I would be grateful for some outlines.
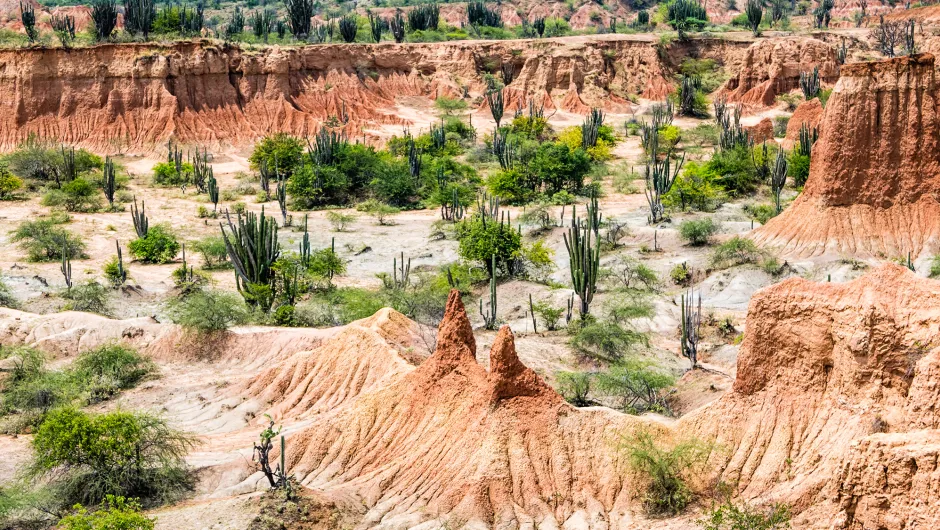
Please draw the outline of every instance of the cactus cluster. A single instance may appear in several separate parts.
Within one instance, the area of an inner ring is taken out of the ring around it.
[[[687,294],[681,295],[680,344],[680,354],[690,360],[693,369],[697,367],[697,352],[700,336],[701,317],[702,317],[701,295],[698,296],[698,302],[696,307],[693,300],[695,294],[691,291]]]
[[[437,126],[432,126],[430,130],[430,135],[433,147],[438,150],[443,149],[446,145],[446,130],[444,122],[442,117],[441,123]]]
[[[544,37],[545,32],[546,28],[546,21],[545,17],[538,17],[533,20],[532,26],[537,34],[540,38]]]
[[[154,0],[124,0],[124,27],[127,32],[133,34],[141,34],[146,41],[152,28],[156,15],[155,3]]]
[[[582,148],[588,149],[596,146],[599,135],[600,128],[603,124],[604,118],[603,112],[597,108],[592,108],[589,115],[586,118],[581,127],[582,137]]]
[[[147,236],[149,229],[149,221],[146,215],[145,208],[145,202],[141,201],[140,207],[138,210],[136,197],[134,197],[134,203],[131,207],[131,214],[136,233],[139,238],[144,238]]]
[[[285,5],[287,13],[287,19],[292,34],[299,40],[305,40],[309,35],[311,31],[311,22],[314,12],[314,4],[313,0],[285,0]]]
[[[491,9],[486,6],[485,2],[481,1],[472,1],[467,4],[467,18],[470,25],[475,26],[503,27],[503,23],[498,9]]]
[[[770,173],[770,178],[771,190],[774,198],[775,208],[778,214],[782,211],[781,196],[782,191],[786,182],[788,170],[788,163],[786,153],[782,147],[778,149],[774,164]]]
[[[91,12],[91,17],[94,28],[96,41],[103,41],[109,39],[117,25],[118,13],[117,7],[114,0],[96,0],[92,3]]]
[[[661,157],[653,156],[648,157],[645,172],[646,188],[645,192],[650,210],[649,223],[654,224],[661,222],[665,216],[665,211],[662,201],[662,197],[671,190],[685,159],[685,155],[672,167],[672,155],[671,151]],[[650,140],[652,153],[658,153],[658,136],[654,135]]]
[[[741,146],[745,146],[749,145],[749,137],[740,122],[742,111],[742,105],[735,105],[731,111],[724,98],[717,98],[714,103],[714,112],[716,123],[719,128],[719,148],[722,150],[730,150]]]
[[[267,311],[273,302],[275,273],[273,266],[280,254],[280,247],[277,237],[277,224],[274,219],[265,215],[263,206],[260,215],[250,212],[244,217],[238,214],[236,225],[226,211],[228,230],[220,222],[220,227],[229,258],[235,269],[237,289],[249,304]]]
[[[346,15],[341,18],[340,17],[339,26],[340,35],[346,43],[351,43],[355,41],[358,29],[358,22],[356,17],[353,13],[352,15]]]
[[[487,310],[484,312],[483,298],[479,299],[479,311],[481,316],[484,320],[485,328],[489,330],[495,330],[497,326],[497,297],[496,274],[496,255],[491,256],[489,288],[489,298]]]
[[[698,115],[700,111],[696,108],[696,104],[698,97],[698,93],[701,88],[701,77],[698,75],[682,75],[680,79],[678,95],[679,99],[679,107],[678,111],[680,115],[693,117]]]
[[[232,18],[226,26],[224,31],[226,39],[230,39],[243,32],[246,22],[244,15],[239,6],[234,7]]]
[[[596,228],[590,216],[586,223],[576,216],[576,209],[572,208],[571,226],[567,234],[563,234],[563,238],[569,257],[570,274],[573,290],[580,300],[579,311],[582,321],[588,317],[595,292],[599,269],[600,253],[600,239],[595,236]],[[595,214],[599,216],[599,211]]]
[[[30,44],[35,43],[39,37],[39,31],[36,25],[37,21],[34,8],[29,2],[25,3],[20,2],[20,19],[28,38]]]
[[[348,144],[348,140],[344,132],[331,130],[326,127],[321,127],[315,137],[312,144],[308,138],[308,157],[314,166],[326,166],[331,165],[335,162],[339,151]]]
[[[440,15],[439,7],[436,3],[432,3],[415,7],[408,12],[408,23],[412,31],[420,31],[435,30],[438,28]]]
[[[815,127],[810,128],[807,123],[804,122],[801,126],[798,137],[798,146],[797,148],[801,154],[811,158],[812,152],[812,148],[818,137],[818,129]]]
[[[64,48],[70,48],[75,38],[75,20],[73,16],[67,15],[53,15],[50,20],[50,24],[53,30],[59,39]]]
[[[820,79],[818,66],[815,66],[812,72],[801,72],[799,84],[804,96],[807,101],[816,97],[819,95],[820,87]]]
[[[510,136],[508,131],[498,129],[494,132],[492,145],[494,154],[497,158],[502,169],[511,169],[514,165],[516,156],[515,147],[515,142]]]
[[[103,168],[103,191],[109,203],[109,208],[114,209],[114,204],[116,188],[116,176],[113,162],[110,157],[106,157]]]
[[[401,9],[396,9],[394,14],[387,22],[391,33],[396,43],[400,43],[404,42],[406,34],[405,19]]]
[[[370,26],[370,33],[373,41],[377,43],[381,41],[383,31],[386,28],[387,22],[379,16],[369,12],[368,14],[368,18]]]
[[[442,220],[456,222],[462,220],[464,216],[466,208],[461,204],[457,190],[453,188],[452,193],[452,197],[442,203],[441,210]]]
[[[485,94],[485,98],[497,127],[498,128],[504,113],[504,103],[503,90],[501,89],[490,90]]]

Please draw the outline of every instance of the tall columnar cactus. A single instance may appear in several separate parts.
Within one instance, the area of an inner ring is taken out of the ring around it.
[[[340,34],[346,43],[351,43],[355,41],[358,28],[358,23],[355,15],[346,15],[341,18],[339,22],[339,28]]]
[[[515,162],[515,142],[509,134],[509,130],[503,130],[497,129],[493,134],[493,140],[492,144],[494,153],[502,169],[512,169]]]
[[[103,191],[109,203],[109,207],[113,210],[116,190],[116,178],[114,165],[110,157],[106,157],[103,168]]]
[[[818,96],[820,89],[820,82],[818,66],[815,66],[812,72],[801,72],[799,84],[805,99],[808,100],[812,99]]]
[[[757,180],[762,182],[768,180],[771,175],[771,163],[769,153],[769,148],[766,141],[764,141],[760,149],[751,149],[751,158]]]
[[[198,151],[198,149],[193,157],[193,182],[199,192],[203,193],[207,192],[207,185],[208,179],[212,172],[212,169],[208,161],[208,154],[205,148],[201,155]]]
[[[224,31],[226,39],[230,40],[243,32],[246,24],[245,16],[240,7],[236,5],[233,12],[232,18],[226,26]]]
[[[486,221],[495,221],[499,216],[500,201],[498,197],[489,196],[485,191],[478,197],[477,211],[485,225]]]
[[[492,255],[491,261],[489,291],[490,295],[487,311],[484,312],[483,299],[479,299],[479,311],[481,316],[484,320],[485,328],[489,330],[495,330],[497,326],[497,297],[496,274],[496,256]]]
[[[485,94],[485,98],[497,127],[499,127],[504,113],[504,100],[502,88],[497,90],[490,90]]]
[[[393,257],[393,273],[390,279],[386,276],[384,276],[392,281],[386,280],[386,287],[391,289],[400,290],[408,287],[410,281],[411,259],[410,257],[406,260],[402,251],[399,261],[398,257]]]
[[[277,237],[277,223],[273,218],[265,215],[263,206],[260,216],[250,211],[244,218],[239,214],[237,220],[237,225],[233,223],[231,217],[226,213],[229,231],[220,223],[220,227],[229,257],[235,269],[237,289],[249,304],[264,310],[270,309],[274,297],[275,277],[273,266],[280,254],[280,247]]]
[[[272,12],[264,8],[253,13],[250,20],[253,32],[256,37],[261,38],[267,44],[270,33],[274,25],[274,16]]]
[[[593,231],[595,239],[599,237],[599,230],[602,223],[603,214],[601,212],[597,195],[597,191],[595,188],[591,193],[587,207],[587,217],[588,227]]]
[[[394,14],[387,22],[392,35],[397,43],[401,43],[404,42],[406,34],[406,25],[403,13],[401,9],[396,9]]]
[[[125,6],[124,19],[125,29],[132,34],[142,34],[144,39],[147,40],[152,29],[154,21],[156,17],[156,12],[154,0],[124,0],[124,8]]]
[[[904,36],[905,44],[904,48],[907,55],[914,55],[917,53],[917,49],[915,39],[915,34],[916,22],[913,18],[904,23]]]
[[[213,211],[217,211],[217,207],[220,197],[218,184],[213,172],[210,167],[208,180],[207,185],[207,190],[210,201],[213,203]]]
[[[117,275],[115,279],[116,287],[123,285],[127,279],[127,273],[123,263],[123,257],[122,250],[120,244],[118,240],[116,240],[117,262]]]
[[[582,226],[581,220],[577,218],[573,207],[572,214],[572,225],[563,237],[569,257],[569,263],[572,286],[580,301],[579,311],[582,321],[589,315],[590,307],[595,293],[599,267],[600,253],[600,239],[596,237],[592,239],[593,231],[590,226]]]
[[[71,260],[72,250],[67,241],[63,241],[61,256],[61,260],[60,271],[62,272],[68,290],[70,291],[73,285],[72,280],[72,273]]]
[[[698,98],[698,92],[701,88],[701,77],[697,75],[682,75],[680,79],[679,88],[679,114],[683,116],[688,116],[692,117],[696,116],[700,113],[696,107],[696,102]]]
[[[464,217],[465,211],[465,207],[461,204],[457,190],[458,189],[453,189],[451,198],[443,203],[441,207],[442,220],[455,222],[459,221]]]
[[[314,12],[314,7],[313,0],[285,0],[288,22],[291,32],[297,40],[306,40],[311,31],[311,22]]]
[[[684,162],[685,154],[672,169],[671,152],[667,154],[660,160],[655,157],[648,157],[645,176],[646,184],[645,192],[650,210],[649,224],[655,224],[661,222],[664,218],[664,209],[661,198],[670,191]],[[658,140],[652,139],[653,152],[658,152]]]
[[[800,129],[798,139],[798,148],[800,153],[808,157],[811,157],[813,146],[818,137],[818,129],[815,127],[811,128],[805,123],[803,123]]]
[[[385,27],[386,22],[380,17],[370,12],[369,11],[368,16],[370,27],[370,33],[372,37],[373,41],[377,43],[381,41],[383,31]]]
[[[276,197],[282,216],[283,226],[289,226],[290,224],[287,207],[287,179],[281,178],[278,181],[276,189]]]
[[[28,39],[31,44],[36,42],[39,37],[39,31],[36,25],[37,20],[33,6],[29,2],[25,3],[20,2],[21,22],[27,35]]]
[[[782,191],[786,182],[788,167],[787,155],[782,147],[778,149],[775,161],[771,172],[770,181],[772,193],[774,197],[775,208],[778,215],[782,211],[781,196]]]
[[[136,233],[139,238],[144,238],[147,236],[149,228],[149,221],[145,212],[145,202],[141,201],[140,209],[138,210],[136,197],[134,197],[134,203],[131,207],[131,213]]]
[[[71,47],[71,45],[75,38],[75,17],[68,15],[53,15],[50,20],[51,27],[59,39],[63,47],[67,49]]]
[[[843,36],[839,45],[836,50],[837,54],[837,60],[840,65],[844,65],[848,57],[848,49],[846,41]]]
[[[739,105],[734,106],[733,111],[729,112],[728,106],[723,98],[718,98],[714,103],[714,110],[716,122],[719,128],[719,148],[722,150],[730,150],[740,146],[745,146],[749,145],[749,138],[740,121],[743,106]]]
[[[540,38],[544,37],[545,32],[546,28],[546,21],[545,17],[539,17],[533,20],[532,25],[534,29]]]
[[[472,1],[467,3],[467,15],[468,21],[471,26],[479,25],[493,27],[503,27],[501,15],[497,9],[491,9],[487,7],[483,1]]]
[[[408,23],[413,31],[418,31],[437,30],[439,23],[439,6],[435,3],[415,7],[408,12]]]
[[[304,220],[303,231],[304,233],[299,246],[299,251],[301,264],[305,267],[309,267],[311,258],[312,250],[308,228],[308,215],[304,214]]]
[[[747,3],[745,11],[748,24],[754,36],[757,37],[761,34],[760,28],[763,12],[763,3],[759,0],[747,0]]]
[[[109,39],[117,25],[118,13],[115,0],[93,0],[91,11],[91,16],[94,28],[96,41],[103,41]]]
[[[586,118],[581,127],[582,137],[582,147],[585,149],[596,147],[599,136],[599,128],[603,125],[604,115],[600,109],[596,108],[592,108],[589,115]]]
[[[501,67],[502,78],[503,84],[507,86],[511,84],[515,77],[515,67],[513,63],[507,61],[502,63],[500,69]]]
[[[308,148],[308,156],[311,162],[315,166],[328,166],[333,164],[336,160],[340,150],[348,144],[348,140],[344,132],[331,130],[324,126],[322,126],[314,137],[314,141],[307,140]]]
[[[270,199],[270,182],[277,179],[276,175],[277,173],[276,167],[274,168],[269,167],[267,160],[262,158],[258,164],[259,176],[259,186],[264,193],[266,199]]]
[[[69,147],[68,149],[62,145],[60,149],[63,160],[63,177],[65,181],[71,181],[78,177],[78,171],[77,167],[74,147]]]
[[[430,134],[432,142],[433,147],[436,149],[443,149],[446,145],[446,130],[445,125],[442,119],[439,126],[432,126],[430,130]]]
[[[700,338],[700,331],[702,311],[701,306],[701,295],[698,296],[698,303],[696,308],[693,299],[695,294],[691,291],[686,295],[681,295],[680,346],[680,354],[690,360],[693,369],[697,367],[697,350]]]
[[[417,180],[420,176],[421,169],[422,165],[421,150],[416,144],[413,137],[409,134],[408,137],[408,157],[410,174],[412,178]]]

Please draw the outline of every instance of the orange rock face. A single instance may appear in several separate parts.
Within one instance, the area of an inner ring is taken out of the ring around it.
[[[727,81],[720,91],[732,102],[739,102],[746,105],[762,107],[774,105],[776,97],[799,87],[800,72],[810,72],[818,66],[821,80],[826,83],[833,83],[839,78],[839,68],[833,47],[816,39],[801,37],[780,38],[759,40],[748,48],[736,75]]]
[[[738,485],[743,499],[786,502],[802,513],[794,522],[796,528],[934,528],[940,521],[940,504],[926,500],[940,498],[940,417],[937,413],[940,349],[933,338],[940,330],[940,283],[923,280],[901,266],[888,265],[847,284],[816,283],[794,278],[755,293],[748,310],[748,330],[738,357],[738,368],[733,391],[709,406],[680,420],[680,429],[714,440],[726,449],[726,462],[720,469],[720,479]]]
[[[774,137],[774,130],[773,121],[769,118],[763,118],[760,122],[753,126],[745,127],[745,131],[746,131],[750,140],[754,143],[761,143],[767,141],[773,141]]]
[[[799,140],[799,131],[804,123],[810,128],[818,128],[823,114],[823,108],[818,98],[814,98],[799,105],[790,119],[787,125],[786,140],[793,142]]]
[[[599,38],[582,37],[531,41],[472,41],[426,44],[330,45],[289,48],[274,47],[248,53],[234,47],[203,42],[182,42],[171,45],[105,45],[71,50],[53,49],[8,50],[0,52],[0,87],[11,96],[0,101],[0,149],[9,149],[32,134],[86,147],[102,153],[149,151],[169,140],[212,147],[248,145],[267,133],[284,131],[299,135],[312,135],[329,116],[338,116],[344,105],[351,122],[345,127],[350,137],[360,138],[368,129],[381,124],[409,126],[395,107],[398,97],[458,95],[466,85],[472,98],[485,91],[484,72],[512,62],[517,73],[509,88],[517,105],[532,98],[573,112],[586,112],[592,106],[605,106],[618,99],[610,99],[610,88],[634,94],[663,92],[664,76],[660,60],[652,43],[622,35]]]
[[[755,232],[754,239],[765,244],[781,247],[785,253],[811,255],[833,252],[860,255],[920,255],[940,234],[940,204],[937,191],[940,184],[940,126],[937,111],[937,91],[933,56],[925,54],[873,63],[854,63],[843,67],[842,75],[826,107],[821,124],[820,136],[813,149],[810,175],[803,192],[788,210]]]

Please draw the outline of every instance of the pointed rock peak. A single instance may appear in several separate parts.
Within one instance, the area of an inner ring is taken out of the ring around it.
[[[503,325],[499,330],[490,351],[490,372],[493,376],[506,377],[511,377],[521,372],[526,369],[519,359],[516,352],[514,342],[514,335],[508,325]]]
[[[437,339],[436,350],[432,358],[452,364],[468,359],[475,362],[476,345],[472,328],[458,290],[452,289],[449,295],[444,316],[440,324]]]
[[[542,396],[549,403],[562,399],[535,372],[524,365],[518,357],[515,347],[513,334],[509,326],[504,325],[499,330],[490,352],[490,371],[489,376],[492,386],[492,394],[491,401],[496,402],[514,397],[525,396],[531,397]]]

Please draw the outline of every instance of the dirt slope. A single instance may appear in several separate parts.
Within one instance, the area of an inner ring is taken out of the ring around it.
[[[820,136],[813,149],[810,176],[802,193],[792,205],[755,233],[754,238],[765,245],[778,246],[787,254],[816,255],[827,253],[857,255],[907,256],[910,251],[914,257],[934,247],[940,228],[940,206],[937,191],[940,180],[940,124],[937,112],[937,89],[933,55],[924,54],[871,63],[853,63],[842,68],[842,75],[828,103],[820,124]]]

